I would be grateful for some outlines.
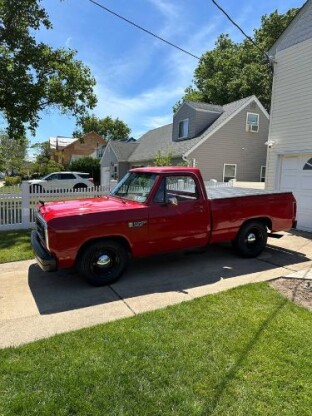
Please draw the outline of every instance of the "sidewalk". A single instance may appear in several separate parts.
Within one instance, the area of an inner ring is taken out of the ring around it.
[[[33,260],[10,263],[0,265],[0,347],[16,346],[56,334],[91,326],[135,315],[222,291],[236,286],[284,277],[312,278],[312,240],[310,235],[284,233],[284,237],[278,240],[270,238],[268,247],[263,254],[256,259],[242,259],[234,255],[230,245],[210,246],[205,253],[184,254],[180,253],[135,260],[120,281],[108,287],[97,288],[90,286],[74,272],[43,273]]]

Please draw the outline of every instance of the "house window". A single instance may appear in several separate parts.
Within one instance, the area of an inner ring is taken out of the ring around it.
[[[179,122],[179,134],[178,138],[180,139],[188,137],[189,121],[190,120],[186,119]]]
[[[303,168],[303,170],[312,170],[312,158],[308,160],[305,164]]]
[[[112,178],[113,180],[117,180],[118,178],[118,164],[114,164]]]
[[[224,164],[223,173],[223,182],[227,182],[231,180],[232,179],[236,179],[237,164]]]
[[[260,182],[265,182],[266,168],[266,166],[264,165],[261,166],[260,175]]]
[[[259,130],[259,114],[247,112],[246,123],[246,131],[257,133]]]

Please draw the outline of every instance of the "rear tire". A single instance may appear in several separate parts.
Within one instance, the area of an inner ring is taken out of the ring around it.
[[[89,245],[83,252],[80,260],[78,264],[78,269],[81,275],[93,286],[102,286],[110,284],[116,281],[122,275],[128,264],[129,256],[125,247],[121,244],[112,240],[102,240]]]
[[[236,252],[243,257],[248,258],[252,258],[256,257],[261,254],[265,247],[267,242],[267,228],[262,222],[254,220],[256,221],[250,221],[244,224],[239,231],[236,238],[233,241],[233,246]]]

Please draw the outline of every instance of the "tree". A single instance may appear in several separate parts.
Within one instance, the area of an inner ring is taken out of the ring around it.
[[[0,110],[8,124],[8,132],[10,137],[21,136],[25,134],[25,124],[34,133],[39,121],[39,111],[51,107],[57,107],[61,113],[69,113],[79,118],[85,115],[88,108],[95,108],[96,98],[93,92],[95,81],[88,68],[80,61],[74,59],[76,51],[63,49],[54,49],[43,43],[37,43],[34,34],[41,26],[51,30],[52,25],[44,8],[40,7],[40,0],[26,0],[20,1],[0,0]]]
[[[93,177],[95,185],[100,183],[100,161],[101,160],[90,157],[84,157],[76,160],[70,163],[69,168],[70,171],[76,171],[89,173]]]
[[[7,175],[15,172],[19,172],[25,163],[25,160],[27,152],[27,145],[28,143],[26,138],[22,137],[14,140],[8,136],[5,132],[0,132],[0,171],[4,171]]]
[[[175,112],[184,101],[199,101],[222,105],[226,104],[253,94],[257,96],[264,106],[269,110],[271,98],[272,76],[272,66],[264,52],[268,50],[274,43],[285,29],[296,14],[299,9],[291,9],[284,14],[280,14],[276,11],[268,15],[264,15],[261,20],[261,27],[254,30],[253,40],[258,46],[257,48],[253,43],[246,39],[241,43],[234,43],[227,34],[220,35],[216,42],[215,48],[203,54],[197,67],[194,74],[194,85],[190,86],[185,89],[185,94],[182,98],[174,107]]]
[[[122,121],[117,118],[113,119],[108,116],[102,119],[99,118],[94,115],[88,115],[88,116],[81,118],[76,127],[81,127],[72,133],[74,137],[81,137],[93,130],[104,138],[108,140],[124,140],[128,138],[131,131],[129,127]]]
[[[154,166],[160,166],[158,167],[165,166],[169,166],[171,165],[172,157],[172,152],[170,151],[163,155],[161,151],[159,150],[156,154],[153,163]]]
[[[53,155],[50,146],[49,142],[37,143],[31,146],[34,149],[38,152],[34,163],[32,167],[33,173],[37,173],[40,176],[46,175],[46,174],[54,172],[63,171],[64,167],[62,164],[58,163],[52,159],[51,159]]]

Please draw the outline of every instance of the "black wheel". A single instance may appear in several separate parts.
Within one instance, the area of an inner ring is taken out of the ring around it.
[[[105,240],[93,243],[84,250],[78,264],[78,269],[81,275],[91,284],[95,286],[102,286],[110,284],[117,280],[122,274],[126,268],[128,263],[129,257],[127,250],[122,244],[112,240]]]
[[[81,189],[85,189],[88,187],[84,184],[76,184],[73,188],[74,191],[77,191]]]
[[[250,258],[257,257],[264,249],[266,245],[267,241],[267,228],[262,222],[258,221],[251,221],[244,224],[239,231],[236,238],[233,241],[233,245],[236,251],[242,256],[246,258]]]

